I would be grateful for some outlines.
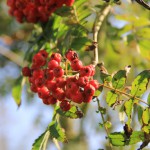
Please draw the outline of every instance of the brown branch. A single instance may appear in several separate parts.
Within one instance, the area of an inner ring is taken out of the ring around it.
[[[103,22],[106,17],[109,13],[111,9],[111,6],[109,5],[105,7],[103,11],[101,11],[98,13],[93,26],[93,40],[96,44],[98,41],[98,34],[101,28]],[[95,67],[98,63],[98,43],[95,47],[94,52],[94,58],[93,65],[95,65]]]
[[[150,10],[150,5],[149,5],[145,2],[142,0],[135,0],[137,3],[141,5],[145,8],[149,10]]]
[[[117,94],[117,92],[124,95],[128,96],[129,98],[133,98],[149,106],[148,103],[147,103],[141,99],[137,97],[127,93],[123,91],[121,91],[112,87],[108,86],[104,84],[99,84],[99,85],[111,90],[115,91]]]
[[[26,65],[29,63],[25,61],[22,60],[24,59],[17,54],[4,47],[0,46],[0,54],[4,56],[13,62],[17,64],[17,65],[22,67],[24,63],[24,65]]]

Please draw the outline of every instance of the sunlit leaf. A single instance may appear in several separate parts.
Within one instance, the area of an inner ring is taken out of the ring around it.
[[[150,121],[150,108],[147,108],[143,111],[142,120],[144,124],[148,124]]]
[[[126,114],[128,118],[127,124],[130,126],[131,120],[131,116],[133,105],[133,99],[129,99],[131,100],[127,100],[124,105],[124,107]]]
[[[138,118],[138,119],[141,124],[142,120],[143,108],[141,106],[137,106]]]
[[[141,131],[136,131],[132,132],[132,135],[130,136],[129,145],[132,144],[134,144],[144,140],[144,133]]]
[[[149,106],[150,105],[150,92],[147,98],[147,102]]]
[[[146,90],[147,88],[148,83],[150,78],[150,70],[145,70],[139,74],[133,82],[132,84],[131,91],[131,95],[138,97],[142,96]]]
[[[113,103],[114,105],[117,100],[118,96],[115,92],[116,91],[109,91],[108,93],[107,91],[106,100],[106,101],[109,106],[113,106]]]
[[[119,132],[115,132],[110,134],[109,134],[108,138],[109,138],[112,145],[115,146],[124,146],[125,144],[125,138],[123,133]]]
[[[56,111],[59,115],[73,119],[75,119],[83,117],[83,115],[82,111],[79,110],[77,106],[72,106],[71,109],[66,112],[61,110],[59,106],[58,108],[57,106]]]
[[[16,82],[13,88],[12,89],[12,95],[17,105],[20,106],[21,105],[21,101],[22,87],[23,86],[22,83],[23,79],[24,78],[20,77],[19,78]]]
[[[123,88],[126,82],[126,73],[127,75],[126,70],[120,70],[113,76],[112,80],[112,84],[115,89],[119,89]]]

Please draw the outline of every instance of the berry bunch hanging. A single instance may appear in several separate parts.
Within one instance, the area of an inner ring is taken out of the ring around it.
[[[61,7],[65,4],[65,5],[70,6],[74,3],[74,0],[7,0],[7,4],[10,8],[9,10],[9,14],[15,17],[16,17],[17,21],[21,23],[25,21],[30,23],[43,22],[47,22],[49,17],[54,11]]]
[[[76,103],[80,104],[83,102],[87,103],[91,101],[95,92],[96,88],[97,90],[100,84],[96,81],[98,80],[93,80],[92,78],[95,73],[95,69],[93,65],[83,66],[81,59],[80,61],[76,52],[72,50],[68,50],[66,54],[65,55],[65,62],[62,56],[58,53],[54,53],[49,57],[47,52],[45,50],[41,50],[36,54],[35,54],[32,60],[32,65],[29,69],[29,67],[24,67],[22,70],[23,75],[29,78],[30,86],[32,92],[37,93],[38,93],[39,98],[41,98],[44,104],[48,105],[57,103],[58,101],[60,104],[60,108],[64,111],[68,111],[71,107],[71,103]],[[71,69],[70,70],[66,69],[66,68],[68,68],[68,63]]]

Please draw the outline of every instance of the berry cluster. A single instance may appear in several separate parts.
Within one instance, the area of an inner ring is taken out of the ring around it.
[[[21,23],[25,21],[29,22],[30,23],[43,22],[47,22],[49,17],[55,10],[61,7],[65,4],[65,5],[70,6],[74,3],[74,0],[7,0],[7,4],[10,8],[9,10],[9,14],[16,17],[17,21]]]
[[[95,91],[99,86],[97,80],[93,80],[92,77],[95,73],[95,69],[93,65],[84,66],[83,67],[81,59],[80,61],[76,52],[72,50],[68,50],[65,56],[66,57],[66,61],[64,62],[61,55],[58,53],[54,53],[49,57],[48,58],[48,54],[45,50],[41,50],[36,54],[35,54],[32,60],[32,64],[31,68],[25,66],[22,70],[23,75],[29,77],[30,87],[32,92],[38,93],[38,96],[42,99],[43,103],[48,105],[51,104],[55,104],[56,102],[60,102],[60,108],[64,111],[68,111],[72,105],[69,103],[74,102],[80,104],[83,102],[87,103],[91,101],[93,97]],[[71,68],[72,69],[68,71],[63,69],[62,65],[66,70],[68,62],[69,62]],[[74,75],[68,75],[69,71],[77,73]],[[63,65],[66,64],[66,66]]]

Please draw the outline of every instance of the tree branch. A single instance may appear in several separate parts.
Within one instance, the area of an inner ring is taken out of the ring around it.
[[[136,2],[144,7],[149,10],[150,10],[150,5],[149,5],[145,2],[142,0],[135,0]]]
[[[98,41],[98,34],[101,28],[103,22],[106,17],[109,13],[111,9],[111,6],[109,5],[105,7],[103,11],[101,11],[98,13],[93,26],[93,40],[96,44]],[[95,65],[96,66],[98,62],[98,43],[95,47],[94,52],[94,58],[93,65]]]

